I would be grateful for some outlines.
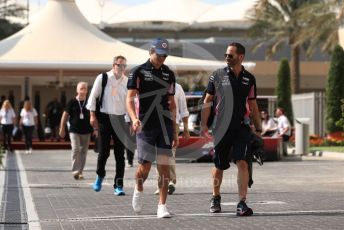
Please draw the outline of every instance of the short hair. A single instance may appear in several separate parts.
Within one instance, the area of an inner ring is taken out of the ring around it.
[[[88,85],[88,83],[83,81],[81,81],[77,83],[77,87],[78,89],[79,85],[85,85],[87,89]]]
[[[241,44],[237,42],[233,42],[228,45],[229,46],[233,46],[237,48],[236,53],[240,55],[245,55],[245,47]]]
[[[122,59],[126,61],[128,60],[123,56],[121,55],[117,55],[119,56],[115,56],[113,59],[113,64],[114,64],[118,61],[116,60]]]

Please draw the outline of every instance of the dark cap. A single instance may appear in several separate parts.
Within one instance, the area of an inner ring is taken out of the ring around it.
[[[165,39],[159,38],[155,38],[157,39],[152,40],[150,48],[153,48],[158,55],[169,55],[169,44],[167,40]]]

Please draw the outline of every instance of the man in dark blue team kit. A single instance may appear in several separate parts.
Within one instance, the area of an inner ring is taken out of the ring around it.
[[[260,115],[256,99],[256,82],[255,77],[242,66],[245,54],[245,48],[239,43],[231,43],[227,48],[225,56],[227,67],[215,71],[209,80],[207,91],[202,112],[201,133],[206,137],[208,131],[207,122],[210,112],[210,108],[209,104],[213,102],[216,96],[216,123],[213,131],[214,135],[215,152],[213,173],[213,196],[211,200],[210,212],[214,213],[221,212],[221,203],[220,188],[223,176],[223,171],[229,168],[231,160],[237,165],[238,171],[238,176],[237,180],[239,195],[239,202],[237,206],[237,216],[244,216],[252,215],[254,211],[245,204],[249,179],[247,156],[250,152],[250,144],[251,130],[250,125],[251,119],[259,136],[261,132],[261,126]]]
[[[142,201],[143,183],[147,178],[153,161],[157,160],[159,175],[159,193],[160,199],[157,212],[157,217],[162,218],[171,217],[167,209],[166,203],[169,179],[169,162],[172,155],[172,147],[177,143],[175,131],[175,103],[174,99],[175,89],[175,75],[167,66],[163,64],[168,54],[169,46],[167,40],[158,38],[152,41],[149,52],[150,56],[149,60],[145,63],[133,69],[128,80],[127,109],[131,119],[133,128],[136,132],[137,138],[137,147],[139,164],[136,173],[136,183],[132,203],[134,211],[138,213],[142,211]],[[135,105],[134,98],[139,98],[139,105]],[[138,108],[138,114],[135,110],[135,106]]]

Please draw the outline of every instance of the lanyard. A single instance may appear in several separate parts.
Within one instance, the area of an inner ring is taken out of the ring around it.
[[[80,99],[77,99],[79,105],[80,111],[80,113],[84,113],[83,112],[82,110],[85,105],[86,101],[86,98],[84,101],[82,105],[81,104],[79,100]]]

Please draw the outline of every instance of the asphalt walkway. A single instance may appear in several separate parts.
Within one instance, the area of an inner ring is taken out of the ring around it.
[[[125,179],[125,186],[126,196],[118,197],[113,194],[112,183],[114,175],[114,158],[112,154],[108,160],[107,175],[102,191],[97,193],[91,189],[91,185],[95,178],[96,160],[96,154],[89,150],[87,161],[84,180],[74,180],[70,170],[71,165],[70,154],[69,150],[35,150],[32,155],[27,155],[22,151],[7,155],[5,159],[5,166],[0,172],[0,229],[160,229],[280,229],[344,229],[344,154],[326,153],[321,156],[310,155],[300,158],[291,158],[278,162],[267,162],[262,166],[254,165],[254,185],[249,191],[248,204],[254,209],[254,215],[250,217],[235,217],[235,209],[237,200],[236,167],[231,167],[225,174],[222,190],[222,214],[209,214],[209,203],[211,196],[211,173],[212,163],[178,163],[177,167],[178,181],[175,194],[168,197],[168,208],[174,214],[171,219],[156,219],[156,213],[158,197],[152,194],[156,188],[156,172],[152,170],[148,180],[145,184],[144,199],[144,207],[141,215],[137,215],[132,211],[131,202],[134,185],[134,174],[135,168],[126,168]]]

